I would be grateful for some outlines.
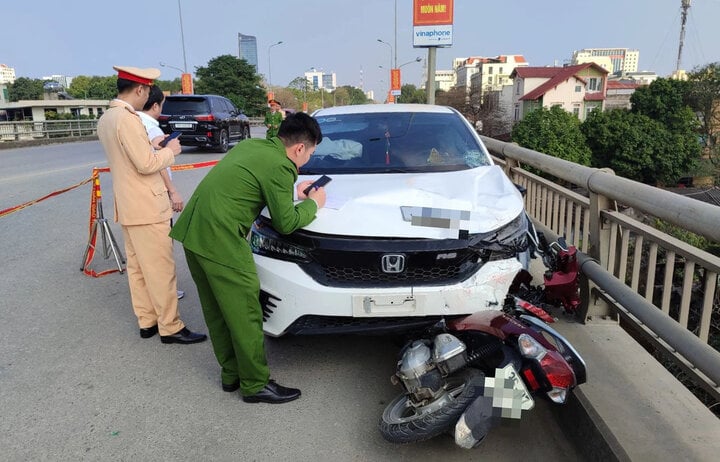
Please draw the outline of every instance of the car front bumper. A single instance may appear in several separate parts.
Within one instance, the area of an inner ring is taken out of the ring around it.
[[[266,335],[281,336],[299,319],[309,315],[325,317],[342,317],[354,319],[381,318],[413,318],[461,315],[489,309],[500,309],[515,275],[523,268],[515,258],[488,262],[474,274],[462,282],[450,285],[382,288],[340,288],[321,285],[311,278],[295,263],[254,255],[262,291],[269,295],[272,306],[264,306],[265,316],[264,328]]]

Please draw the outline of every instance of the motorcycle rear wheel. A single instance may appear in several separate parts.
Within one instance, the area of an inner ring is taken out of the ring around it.
[[[387,405],[379,422],[379,428],[382,435],[388,442],[404,444],[423,441],[434,437],[446,432],[452,428],[470,403],[481,394],[482,387],[467,386],[484,376],[481,372],[475,369],[465,369],[447,378],[447,392],[433,402],[419,408],[415,408],[410,405],[408,396],[403,394],[395,398]],[[439,405],[442,399],[445,404]]]

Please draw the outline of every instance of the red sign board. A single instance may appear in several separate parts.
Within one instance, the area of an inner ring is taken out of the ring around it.
[[[182,94],[193,94],[194,90],[193,86],[192,75],[189,73],[183,73],[181,76],[181,90]]]
[[[401,76],[400,69],[398,68],[396,69],[391,69],[390,72],[391,90],[401,90]]]
[[[413,13],[413,26],[440,25],[453,25],[453,12],[454,0],[414,0]]]

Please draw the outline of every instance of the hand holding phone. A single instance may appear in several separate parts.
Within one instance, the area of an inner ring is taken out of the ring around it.
[[[302,192],[307,196],[309,192],[313,189],[316,189],[324,186],[329,183],[332,179],[331,177],[324,175],[323,175],[318,179],[316,180]]]
[[[161,147],[165,147],[169,141],[178,137],[183,133],[179,131],[174,131],[167,137],[159,143],[160,148]]]

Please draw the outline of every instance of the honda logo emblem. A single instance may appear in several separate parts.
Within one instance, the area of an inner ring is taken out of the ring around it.
[[[403,272],[405,268],[405,256],[401,254],[387,254],[382,256],[381,261],[381,268],[384,273],[395,274]]]

